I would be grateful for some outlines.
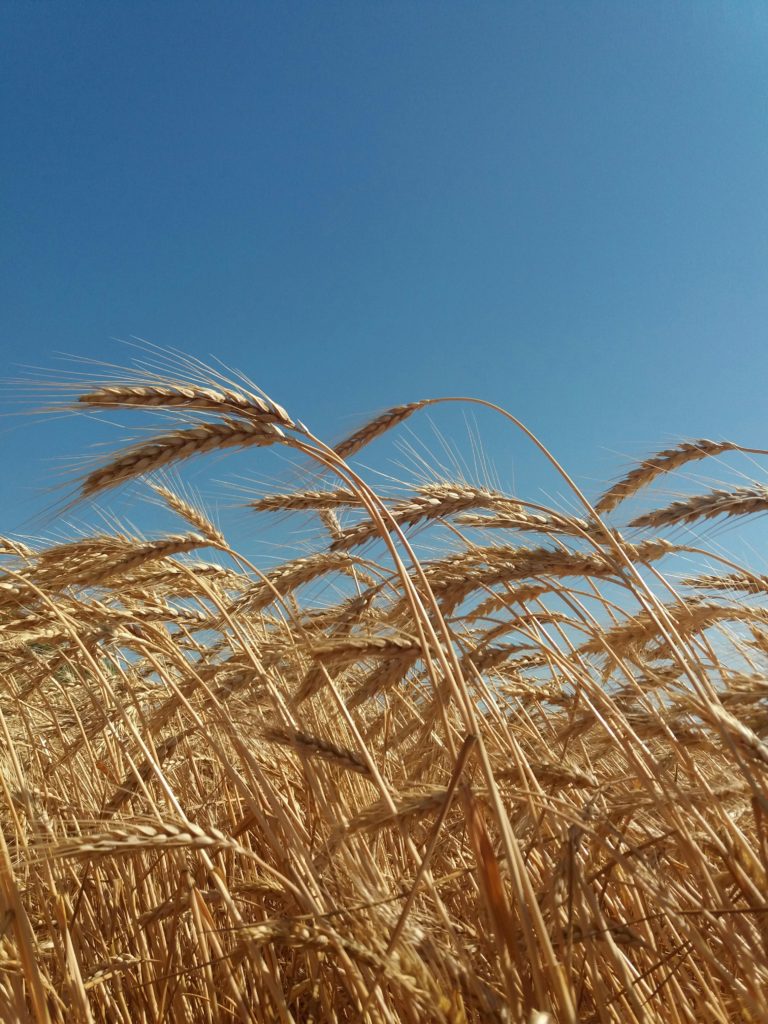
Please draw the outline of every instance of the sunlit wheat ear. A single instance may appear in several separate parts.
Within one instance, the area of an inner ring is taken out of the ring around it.
[[[687,524],[703,519],[712,519],[720,516],[731,517],[754,514],[768,510],[768,486],[756,485],[752,487],[743,487],[729,491],[720,489],[674,502],[665,508],[651,511],[634,519],[630,526],[661,528],[681,524]]]
[[[77,404],[91,408],[147,408],[151,409],[176,408],[217,413],[224,415],[235,415],[260,423],[278,423],[288,428],[296,426],[283,408],[270,400],[266,400],[256,395],[236,392],[228,389],[216,389],[180,384],[179,385],[107,386],[78,396]]]
[[[94,542],[85,541],[50,549],[41,555],[30,577],[35,583],[55,589],[70,586],[94,586],[116,575],[129,575],[148,563],[165,559],[171,556],[192,551],[208,545],[209,541],[200,535],[172,536],[149,542],[130,541],[124,538],[100,538]]]
[[[83,497],[89,498],[117,485],[137,477],[205,453],[226,448],[267,446],[285,439],[283,432],[273,424],[251,424],[226,418],[223,422],[205,423],[175,431],[132,446],[86,476],[81,485],[81,493]]]
[[[695,577],[685,578],[682,582],[684,586],[698,589],[721,590],[754,594],[768,593],[768,576],[762,575],[756,575],[746,572],[735,572],[721,575],[705,574]]]
[[[403,422],[415,412],[423,408],[429,404],[429,399],[393,407],[372,420],[339,443],[333,449],[340,458],[347,459],[356,454],[376,438]]]
[[[153,776],[154,766],[149,760],[145,760],[142,764],[125,776],[115,792],[107,802],[100,817],[106,820],[112,818],[124,805],[128,801],[140,791],[142,782],[146,783]],[[162,766],[163,762],[174,753],[178,745],[192,730],[185,731],[171,736],[156,746],[156,764]]]
[[[729,441],[712,441],[704,438],[696,441],[683,443],[674,448],[664,450],[646,459],[603,494],[594,507],[599,514],[605,514],[614,510],[618,505],[649,485],[660,476],[675,471],[692,462],[734,450],[738,450],[739,446]]]
[[[389,514],[398,525],[409,526],[451,516],[471,507],[498,507],[501,503],[501,496],[480,489],[458,484],[436,484],[424,486],[416,495],[390,505]],[[333,544],[335,550],[348,549],[360,545],[378,536],[378,528],[373,522],[365,521],[343,531]],[[515,505],[507,499],[507,506],[511,508]]]
[[[472,513],[457,516],[455,521],[458,526],[482,529],[503,529],[552,534],[566,533],[579,536],[588,535],[593,528],[585,521],[557,515],[544,515],[527,511],[522,505],[515,508],[511,503],[508,512],[501,511],[490,514]]]
[[[0,555],[12,555],[24,559],[31,559],[34,555],[34,549],[20,541],[5,537],[0,537]]]
[[[446,798],[446,788],[436,788],[426,792],[408,793],[401,796],[393,812],[386,801],[379,801],[367,807],[352,819],[338,826],[333,832],[333,841],[338,842],[342,839],[364,832],[368,833],[377,831],[385,827],[401,824],[414,817],[421,817],[440,810]]]
[[[357,562],[352,557],[343,552],[321,551],[315,554],[295,559],[273,569],[267,573],[262,581],[254,583],[240,599],[237,607],[244,612],[257,612],[301,587],[332,573],[352,573]]]
[[[264,738],[269,742],[290,747],[308,757],[315,757],[320,760],[328,762],[350,771],[369,776],[370,771],[367,765],[359,753],[320,737],[298,730],[288,730],[275,727],[265,731]]]
[[[171,509],[197,529],[205,538],[222,547],[226,547],[226,540],[220,530],[215,526],[204,512],[181,495],[167,486],[156,481],[150,481],[149,485],[167,505]]]
[[[359,495],[347,488],[339,488],[335,490],[315,491],[310,490],[268,495],[250,502],[248,506],[257,511],[271,512],[278,511],[331,510],[347,506],[357,506],[362,503]]]
[[[100,964],[83,979],[83,986],[86,991],[101,985],[111,980],[121,973],[137,967],[149,961],[142,958],[129,955],[122,955]]]
[[[768,623],[768,609],[741,604],[717,604],[693,598],[665,606],[665,611],[677,630],[685,634],[698,633],[717,623],[726,622],[743,622]],[[598,653],[609,650],[615,653],[620,653],[638,646],[647,648],[658,637],[660,645],[657,653],[667,655],[666,641],[661,638],[661,629],[655,616],[646,611],[629,620],[601,633],[582,647],[582,651]]]
[[[84,835],[69,842],[63,842],[48,852],[57,857],[87,857],[111,855],[127,855],[144,851],[157,851],[176,848],[196,850],[214,850],[218,848],[240,849],[239,844],[215,829],[204,830],[190,823],[180,826],[166,822],[153,824],[135,824],[130,828],[116,827],[90,835]]]
[[[333,675],[350,665],[372,660],[378,661],[377,667],[362,677],[354,692],[348,696],[347,703],[350,708],[354,707],[392,685],[400,682],[419,655],[420,649],[413,641],[392,636],[382,637],[345,637],[314,646],[311,652],[316,664],[305,676],[294,696],[294,704],[299,705],[320,691],[325,684],[329,674]]]

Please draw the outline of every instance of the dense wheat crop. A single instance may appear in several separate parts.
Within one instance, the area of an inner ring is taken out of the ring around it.
[[[768,489],[757,483],[690,493],[636,514],[643,498],[708,461],[745,457],[737,445],[699,439],[646,459],[592,505],[530,433],[500,409],[492,422],[560,471],[573,511],[547,507],[477,484],[439,478],[384,492],[362,467],[360,450],[434,402],[417,402],[388,411],[333,448],[252,386],[189,370],[184,380],[139,371],[85,384],[71,403],[85,414],[136,416],[142,437],[85,471],[79,493],[106,506],[112,488],[129,483],[178,516],[178,533],[149,539],[124,526],[43,545],[0,539],[0,717],[2,825],[0,840],[0,1017],[3,1021],[216,1022],[645,1022],[701,1024],[768,1020],[768,604],[768,578],[706,550],[711,525],[768,510]],[[274,568],[230,547],[220,529],[172,478],[193,457],[235,448],[257,461],[276,445],[302,470],[300,486],[252,497],[248,515],[305,517],[316,525],[317,545]]]

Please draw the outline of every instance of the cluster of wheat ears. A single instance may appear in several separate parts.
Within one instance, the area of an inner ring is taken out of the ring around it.
[[[690,541],[696,525],[768,510],[768,489],[758,485],[702,492],[623,521],[640,491],[697,461],[747,449],[702,439],[663,451],[643,461],[592,505],[535,437],[503,409],[493,410],[559,472],[579,514],[545,507],[493,489],[438,479],[387,495],[368,483],[357,456],[365,446],[435,401],[393,407],[333,448],[248,383],[189,373],[184,380],[137,370],[83,386],[63,404],[85,411],[131,410],[162,425],[95,465],[80,480],[80,495],[103,502],[107,490],[132,481],[177,514],[181,532],[150,540],[124,528],[42,545],[0,538],[0,1017],[3,1021],[216,1022],[656,1022],[690,1024],[768,1021],[768,632],[768,579]],[[279,446],[304,469],[306,486],[252,500],[253,517],[291,513],[316,519],[318,548],[265,571],[232,548],[206,512],[168,481],[168,470],[203,452]],[[668,565],[703,565],[688,579]]]

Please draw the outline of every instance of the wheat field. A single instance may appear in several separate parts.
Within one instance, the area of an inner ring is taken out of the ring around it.
[[[768,510],[768,488],[756,482],[689,492],[679,482],[702,466],[761,453],[725,441],[693,440],[646,458],[600,496],[587,497],[525,426],[493,406],[494,422],[556,471],[572,503],[570,512],[462,480],[434,478],[387,490],[364,469],[363,449],[438,404],[432,399],[392,408],[332,446],[251,384],[188,364],[184,377],[140,369],[65,385],[54,403],[87,415],[135,417],[135,439],[87,466],[77,481],[79,497],[106,507],[113,489],[125,484],[177,517],[178,532],[150,537],[122,524],[47,542],[0,538],[2,829],[0,833],[0,1019],[6,1021],[212,1024],[216,1022],[441,1022],[718,1024],[768,1021],[768,578],[707,546],[713,528]],[[300,470],[300,485],[250,498],[249,517],[309,521],[316,545],[265,569],[250,552],[234,551],[212,516],[180,484],[189,459],[243,449],[256,466],[265,448],[281,450]]]

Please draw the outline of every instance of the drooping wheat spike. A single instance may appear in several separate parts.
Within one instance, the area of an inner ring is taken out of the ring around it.
[[[334,447],[336,454],[343,459],[347,459],[356,454],[376,438],[404,421],[414,413],[429,404],[429,399],[393,407],[367,423]]]
[[[412,980],[395,966],[387,967],[381,956],[362,943],[348,937],[338,935],[325,920],[314,921],[307,918],[284,918],[269,920],[238,929],[238,934],[244,935],[247,941],[238,945],[232,953],[232,962],[238,963],[249,954],[248,943],[254,943],[258,946],[269,944],[291,948],[300,952],[314,950],[322,951],[327,955],[336,947],[340,947],[354,962],[367,967],[385,969],[388,983],[407,991],[412,999],[416,999],[416,1006],[423,1012],[429,1010],[421,993]]]
[[[70,584],[78,582],[83,574],[90,575],[126,558],[132,553],[132,541],[127,536],[97,535],[58,545],[52,545],[41,551],[29,573],[29,578],[39,586],[60,589]]]
[[[249,507],[257,511],[271,512],[277,511],[314,510],[336,509],[340,507],[360,505],[361,501],[360,497],[348,488],[339,488],[335,490],[316,491],[312,490],[267,495],[249,503]]]
[[[324,528],[333,541],[339,540],[343,533],[337,513],[333,508],[318,509],[318,516]]]
[[[446,610],[453,608],[473,592],[500,584],[544,576],[559,578],[580,577],[609,579],[622,575],[623,569],[612,552],[588,551],[568,551],[560,549],[515,547],[511,545],[475,547],[461,553],[432,561],[424,569],[431,588],[439,595]],[[668,543],[654,539],[646,544],[627,548],[637,561],[650,562],[663,557],[672,549]]]
[[[57,858],[88,857],[103,855],[124,855],[149,850],[158,851],[173,848],[181,848],[214,850],[218,848],[240,849],[239,845],[221,832],[213,828],[203,829],[191,823],[178,826],[168,822],[159,822],[150,824],[133,823],[128,827],[117,827],[92,835],[83,835],[56,845],[49,853]]]
[[[624,571],[612,552],[585,551],[565,551],[560,549],[496,546],[472,549],[459,555],[432,562],[425,569],[431,586],[450,606],[463,599],[475,590],[500,584],[547,576],[562,578],[581,576],[606,579],[620,576]],[[634,561],[647,564],[659,560],[675,549],[669,542],[655,538],[638,545],[624,545],[624,552]],[[536,595],[534,591],[519,588],[510,600],[529,600]]]
[[[768,510],[768,487],[761,485],[738,488],[731,491],[717,489],[674,502],[662,509],[654,510],[638,517],[631,522],[630,526],[661,528],[675,525],[691,523],[697,520],[715,518],[721,516],[732,517],[753,514]]]
[[[263,581],[253,584],[240,600],[238,607],[253,612],[261,610],[276,600],[276,592],[283,597],[302,586],[333,572],[350,572],[356,563],[352,557],[343,552],[321,551],[315,554],[291,560],[268,573]]]
[[[409,526],[422,521],[430,521],[450,516],[472,507],[497,507],[504,501],[509,509],[519,507],[508,498],[493,492],[458,484],[431,484],[423,487],[413,496],[392,505],[388,512],[398,525]],[[341,536],[334,541],[334,550],[346,550],[364,543],[378,535],[378,528],[373,522],[364,521],[342,532]]]
[[[482,674],[497,668],[518,654],[530,650],[529,646],[517,644],[494,645],[488,644],[477,648],[466,653],[463,660],[472,665]],[[517,660],[514,665],[521,666],[521,662]],[[540,664],[540,658],[536,657],[536,662]],[[523,658],[522,667],[527,664]]]
[[[210,542],[199,534],[166,537],[159,540],[142,543],[130,543],[123,538],[102,538],[95,544],[85,542],[49,549],[39,561],[32,575],[36,582],[50,586],[95,586],[116,575],[133,573],[146,563],[207,546]]]
[[[172,432],[132,446],[86,476],[81,485],[82,497],[92,497],[105,490],[139,476],[209,451],[234,447],[265,446],[285,439],[284,433],[272,423],[254,424],[225,418],[222,422],[204,423]]]
[[[122,779],[116,791],[107,802],[100,817],[106,820],[112,818],[139,790],[142,782],[146,783],[151,777],[153,773],[153,765],[150,761],[145,760]],[[192,731],[186,730],[174,735],[156,745],[156,763],[161,766],[165,760],[174,753],[180,741]]]
[[[22,542],[6,537],[0,537],[0,555],[10,555],[27,560],[34,556],[34,552],[32,548]]]
[[[165,502],[170,508],[196,528],[203,536],[222,547],[226,547],[226,540],[220,530],[216,527],[205,513],[179,494],[165,485],[150,480],[149,485]]]
[[[523,531],[547,533],[589,533],[591,528],[585,520],[571,519],[557,515],[544,515],[528,511],[522,505],[519,508],[506,513],[488,515],[472,513],[457,516],[456,524],[463,527],[482,529],[511,529]]]
[[[545,759],[532,759],[527,762],[529,768],[542,786],[559,789],[571,786],[578,788],[596,789],[599,784],[594,774],[583,770],[567,760],[559,761],[553,761]],[[498,779],[505,781],[525,782],[519,768],[502,768],[496,773]]]
[[[728,672],[724,681],[727,687],[726,691],[720,693],[720,698],[724,705],[750,703],[768,700],[768,677],[755,673]]]
[[[692,462],[720,454],[724,452],[738,450],[739,446],[729,441],[712,441],[705,438],[690,442],[685,442],[674,448],[663,450],[647,458],[601,496],[595,506],[597,513],[604,514],[613,511],[619,504],[650,484],[661,475],[675,471]]]
[[[142,958],[129,955],[118,955],[108,961],[98,965],[83,979],[83,984],[86,991],[103,984],[112,979],[117,975],[129,971],[145,962]]]
[[[272,727],[264,731],[264,738],[269,742],[292,747],[306,756],[313,757],[338,765],[343,768],[364,775],[370,775],[369,767],[359,753],[329,740],[300,730],[292,730],[276,727]]]
[[[412,817],[417,816],[421,817],[440,809],[446,799],[446,788],[434,787],[426,791],[410,792],[399,795],[394,812],[387,801],[380,800],[362,810],[352,819],[339,826],[334,833],[333,841],[337,841],[344,837],[352,836],[362,832],[376,831],[384,827],[403,822]]]
[[[368,701],[378,697],[403,682],[420,657],[420,649],[416,647],[407,647],[383,660],[364,677],[347,699],[347,706],[352,709],[356,708]]]
[[[723,590],[753,594],[768,593],[768,575],[757,575],[746,572],[734,572],[720,575],[705,574],[695,577],[685,578],[682,582],[685,586],[698,589]]]
[[[467,619],[481,619],[489,616],[505,608],[510,609],[517,605],[524,605],[528,602],[534,600],[551,589],[550,585],[542,584],[529,584],[498,593],[485,599],[475,607],[467,612]]]
[[[248,578],[218,564],[196,560],[177,562],[171,558],[161,564],[147,563],[141,567],[141,571],[134,576],[130,573],[122,575],[121,586],[128,588],[148,587],[161,592],[167,592],[180,596],[200,596],[205,593],[199,585],[199,580],[214,580],[229,590],[240,591],[250,584]]]
[[[390,683],[400,680],[419,655],[421,649],[410,640],[396,637],[347,637],[314,646],[311,652],[317,664],[308,671],[294,697],[294,703],[298,705],[311,697],[321,689],[326,679],[326,672],[334,675],[348,666],[372,659],[379,661],[378,667],[370,673],[362,685],[348,700],[348,706],[354,707]]]
[[[675,552],[677,548],[673,543],[662,538],[650,538],[637,544],[625,543],[622,546],[623,551],[631,561],[639,563],[650,564],[658,561]]]
[[[312,631],[328,631],[342,635],[348,634],[355,625],[359,624],[372,614],[371,610],[377,596],[381,593],[382,585],[376,585],[329,608],[315,609],[309,609],[305,611],[304,621],[307,628]]]
[[[109,385],[78,396],[78,405],[94,408],[178,408],[216,413],[224,415],[236,415],[260,423],[278,423],[290,429],[296,426],[285,410],[278,404],[254,394],[219,388],[215,389],[189,384],[149,384],[145,385]]]
[[[313,646],[311,653],[314,658],[330,667],[339,668],[366,658],[387,658],[402,653],[418,652],[421,648],[410,639],[393,636],[356,636],[354,637],[342,637],[337,640],[331,640],[321,645]]]
[[[111,575],[134,572],[145,563],[192,551],[208,545],[210,539],[196,534],[167,537],[135,546],[127,556],[101,572],[97,572],[91,582],[99,582]]]
[[[768,766],[768,745],[764,742],[742,721],[735,715],[718,704],[712,702],[706,705],[698,703],[696,707],[699,714],[713,722],[717,726],[724,729],[741,750],[757,760],[764,766]]]
[[[724,621],[768,622],[768,609],[753,608],[745,604],[725,605],[696,600],[676,601],[664,608],[678,631],[688,634],[704,630],[716,623]],[[601,653],[607,649],[619,653],[637,646],[646,647],[660,634],[660,628],[655,618],[646,610],[634,617],[609,629],[602,630],[599,635],[582,646],[581,650],[587,653]]]

